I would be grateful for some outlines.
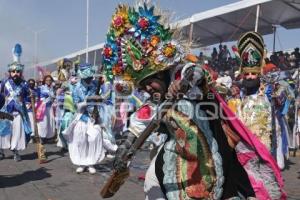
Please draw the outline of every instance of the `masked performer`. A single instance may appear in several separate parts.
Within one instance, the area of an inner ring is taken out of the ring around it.
[[[237,115],[245,124],[258,138],[267,148],[271,152],[274,154],[278,165],[282,170],[284,167],[284,155],[287,154],[287,134],[286,127],[283,122],[282,113],[275,111],[283,109],[285,103],[287,99],[283,92],[281,92],[283,87],[277,87],[275,83],[271,80],[263,82],[260,80],[266,80],[261,73],[265,65],[264,61],[265,51],[263,38],[257,32],[248,32],[242,36],[238,42],[238,49],[241,59],[241,72],[243,76],[242,85],[244,93],[242,97],[242,101],[238,110]],[[276,145],[274,145],[274,140],[276,141]],[[275,117],[272,120],[272,115]],[[272,106],[274,112],[272,113]]]
[[[55,131],[55,120],[54,113],[52,108],[52,104],[53,104],[55,98],[52,83],[53,83],[53,79],[50,75],[46,75],[43,79],[43,85],[39,87],[39,95],[40,99],[39,103],[37,107],[37,113],[38,127],[38,131],[42,141],[45,141],[46,138],[50,138],[54,137]]]
[[[4,156],[3,149],[11,149],[14,153],[14,161],[20,161],[21,159],[19,152],[20,150],[24,150],[26,146],[26,143],[29,139],[32,132],[31,129],[30,122],[26,105],[25,98],[30,95],[29,88],[27,84],[23,79],[22,74],[24,67],[20,62],[20,58],[22,51],[21,44],[16,44],[13,50],[14,62],[8,66],[9,78],[1,82],[1,94],[5,96],[5,104],[2,108],[2,111],[12,114],[14,118],[12,122],[7,120],[0,120],[0,155],[2,159]]]
[[[79,166],[76,170],[77,173],[82,173],[87,167],[90,174],[96,173],[94,166],[97,162],[102,160],[104,158],[106,150],[115,151],[117,147],[108,142],[107,144],[107,140],[103,140],[103,130],[100,125],[97,121],[98,116],[94,116],[95,105],[89,105],[89,103],[94,103],[88,98],[96,95],[97,82],[93,81],[93,76],[95,72],[91,65],[86,64],[84,65],[80,65],[78,70],[79,76],[82,79],[77,83],[72,92],[72,98],[75,105],[77,109],[77,113],[69,127],[68,127],[64,136],[68,142],[68,147],[71,160],[73,164]]]
[[[120,5],[113,16],[112,22],[103,51],[103,61],[109,77],[113,75],[118,79],[126,80],[150,94],[151,100],[131,115],[128,131],[123,133],[124,141],[118,148],[114,166],[117,171],[121,171],[127,168],[127,162],[123,159],[134,142],[143,132],[152,120],[159,116],[156,111],[160,109],[167,93],[174,97],[183,97],[174,101],[172,108],[165,110],[166,114],[163,118],[158,132],[168,133],[168,139],[159,149],[157,154],[153,159],[147,172],[144,189],[147,199],[221,199],[238,198],[239,193],[249,199],[255,197],[262,199],[278,199],[285,196],[282,190],[282,181],[279,171],[270,154],[265,148],[240,121],[236,119],[234,115],[220,96],[210,87],[211,79],[209,73],[191,61],[190,57],[186,55],[186,51],[174,39],[170,30],[163,25],[160,19],[165,17],[154,14],[158,12],[154,7],[142,6],[137,9]],[[269,170],[272,175],[269,179],[264,180],[259,171],[253,171],[250,167],[252,161],[256,164],[260,164],[264,170]],[[217,110],[222,110],[227,116],[226,120],[221,120],[221,114],[217,112],[213,117],[209,115]],[[246,146],[247,151],[236,152],[235,148],[239,145]],[[227,141],[227,136],[232,138],[234,146],[230,147]],[[182,87],[183,83],[188,83],[188,87]],[[176,77],[175,81],[170,77]],[[251,161],[250,165],[247,161]]]

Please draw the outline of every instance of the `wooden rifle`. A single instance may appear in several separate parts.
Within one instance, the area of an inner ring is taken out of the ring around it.
[[[128,167],[123,171],[119,171],[115,170],[114,169],[112,174],[100,191],[100,195],[104,198],[108,198],[113,196],[119,189],[124,183],[125,181],[129,176],[129,167]],[[130,164],[130,161],[135,154],[138,149],[142,146],[145,141],[149,136],[152,133],[157,129],[159,128],[161,119],[157,118],[155,120],[154,118],[142,133],[135,141],[129,150],[127,154],[121,159]],[[162,105],[160,111],[165,111],[172,106],[172,105],[171,101],[166,100]],[[161,118],[163,117],[166,112],[162,112],[164,113],[161,113]],[[158,117],[158,112],[157,115]]]
[[[31,91],[30,89],[31,97],[31,104],[33,117],[34,131],[34,136],[36,144],[38,159],[40,164],[47,162],[47,159],[45,153],[45,148],[41,141],[41,140],[38,133],[38,128],[36,118],[35,100],[35,96],[32,89]]]

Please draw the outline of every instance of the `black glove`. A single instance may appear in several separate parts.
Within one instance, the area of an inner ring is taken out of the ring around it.
[[[123,142],[121,144],[118,148],[116,152],[115,160],[114,160],[113,164],[113,168],[118,171],[125,171],[123,170],[127,169],[127,155],[130,148],[136,139],[136,136],[130,132],[125,132],[122,138],[124,138]]]

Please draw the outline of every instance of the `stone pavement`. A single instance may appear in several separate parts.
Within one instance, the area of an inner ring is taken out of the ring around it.
[[[75,173],[76,167],[72,165],[67,154],[63,158],[58,149],[52,145],[46,145],[48,153],[48,158],[50,162],[41,165],[37,163],[34,144],[30,144],[28,149],[21,153],[23,161],[17,163],[13,160],[11,151],[5,151],[6,155],[6,159],[0,161],[0,200],[93,200],[102,199],[99,194],[100,188],[101,186],[110,175],[111,161],[105,159],[104,164],[97,166],[97,174],[91,175],[87,172],[79,175]],[[133,169],[130,177],[115,196],[110,200],[122,200],[120,199],[137,200],[144,199],[143,188],[143,180],[138,180],[138,176],[148,167],[142,163],[143,161],[142,156],[138,163],[133,163]],[[145,158],[149,157],[147,152],[143,152]]]
[[[36,160],[36,156],[34,152],[35,146],[31,143],[27,150],[21,153],[23,161],[17,163],[13,161],[11,151],[6,151],[6,159],[0,161],[0,200],[93,200],[102,199],[99,194],[100,188],[109,176],[111,167],[111,160],[106,160],[97,167],[97,175],[91,175],[87,173],[79,175],[75,173],[75,166],[72,165],[67,154],[62,156],[54,145],[47,145],[49,162],[45,164],[39,165]],[[145,172],[149,159],[149,152],[141,151],[133,163],[131,170],[131,176],[121,188],[119,192],[109,200],[140,200],[144,199],[143,188],[143,180],[139,180],[138,177]],[[285,180],[286,188],[290,200],[300,199],[300,155],[296,157],[291,157],[287,170],[282,173]]]
[[[286,163],[288,163],[286,168],[282,173],[285,183],[285,189],[288,195],[288,199],[293,200],[300,200],[300,152],[298,149],[297,156],[295,157],[290,157],[289,161]]]

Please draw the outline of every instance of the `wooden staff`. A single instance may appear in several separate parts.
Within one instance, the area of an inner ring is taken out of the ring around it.
[[[32,89],[31,92],[31,104],[33,116],[34,132],[34,137],[36,144],[38,159],[40,164],[48,162],[45,154],[45,148],[43,144],[42,145],[41,140],[38,133],[38,128],[36,118],[35,100],[35,94],[34,96]]]

